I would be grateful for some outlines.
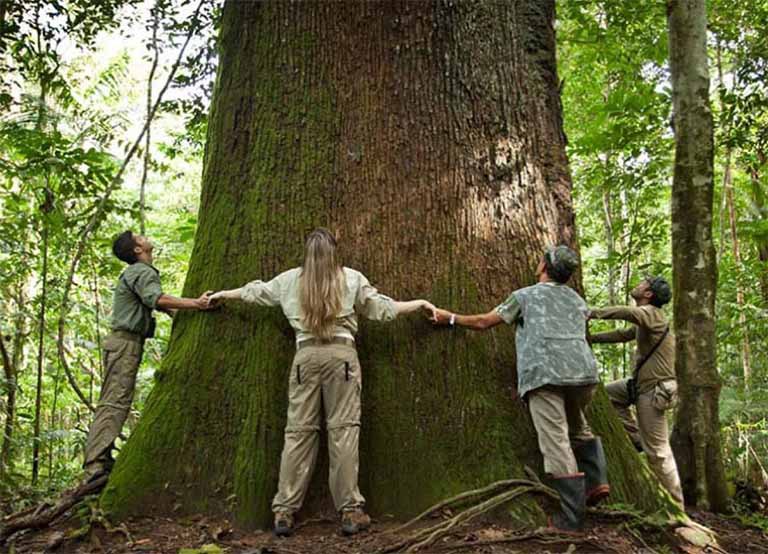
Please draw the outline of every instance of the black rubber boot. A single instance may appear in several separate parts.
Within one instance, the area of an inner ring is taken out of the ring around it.
[[[560,531],[573,532],[578,532],[583,529],[586,510],[585,495],[585,478],[583,473],[577,473],[577,474],[553,477],[552,481],[552,485],[559,494],[560,498],[560,510],[551,517],[550,522],[550,526]]]
[[[586,504],[589,506],[594,506],[609,496],[610,492],[610,488],[607,477],[607,465],[602,443],[600,438],[595,438],[573,449],[576,458],[579,470],[585,474]]]

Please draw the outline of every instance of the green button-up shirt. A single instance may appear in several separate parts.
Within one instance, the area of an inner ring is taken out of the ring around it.
[[[152,310],[156,308],[158,300],[163,293],[161,286],[159,271],[151,265],[141,262],[137,262],[127,267],[120,277],[114,291],[112,320],[111,325],[113,330],[122,330],[148,337],[152,328]]]

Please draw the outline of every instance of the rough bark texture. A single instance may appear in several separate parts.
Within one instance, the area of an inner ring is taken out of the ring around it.
[[[480,3],[440,2],[272,3],[226,2],[223,12],[220,66],[210,118],[198,231],[184,294],[192,297],[207,288],[231,288],[256,278],[268,278],[299,263],[304,235],[315,226],[326,225],[338,233],[346,265],[362,270],[384,292],[398,299],[423,297],[469,313],[492,308],[513,289],[530,283],[544,244],[576,242],[554,54],[554,1]],[[140,423],[120,457],[102,501],[116,516],[154,509],[232,513],[242,525],[265,525],[275,489],[285,416],[287,375],[293,353],[293,335],[279,310],[230,305],[215,314],[178,314],[168,353]],[[412,515],[444,496],[501,478],[523,475],[524,463],[540,467],[533,431],[521,402],[512,399],[515,384],[513,333],[508,327],[484,334],[436,328],[414,316],[386,325],[364,323],[358,341],[364,377],[361,486],[373,514]],[[602,393],[592,412],[595,429],[605,436],[616,498],[651,509],[669,506],[631,448]],[[306,511],[327,507],[327,477],[319,466]],[[522,501],[514,506],[518,518],[541,521],[541,510],[532,502]]]
[[[721,453],[718,402],[721,384],[716,365],[715,305],[717,274],[715,250],[712,235],[713,193],[713,124],[709,98],[709,81],[706,42],[706,0],[668,0],[669,47],[673,94],[676,148],[672,200],[672,238],[674,281],[674,314],[676,338],[676,370],[680,385],[680,406],[672,440],[687,504],[723,511],[727,506],[727,492]]]

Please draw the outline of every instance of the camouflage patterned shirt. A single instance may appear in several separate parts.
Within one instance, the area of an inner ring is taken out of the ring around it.
[[[527,392],[546,385],[578,386],[598,383],[598,378],[595,359],[586,340],[586,321],[589,310],[584,300],[572,289],[565,285],[553,282],[544,282],[515,291],[501,304],[496,308],[496,312],[508,324],[516,324],[516,337],[518,393],[522,398]]]

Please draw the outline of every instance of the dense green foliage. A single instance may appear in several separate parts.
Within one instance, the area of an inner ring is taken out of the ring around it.
[[[85,226],[110,183],[146,117],[146,87],[154,52],[158,55],[155,95],[174,58],[194,6],[183,0],[155,2],[151,12],[134,0],[70,0],[57,3],[11,1],[0,19],[0,68],[7,75],[0,90],[0,330],[16,379],[8,380],[0,370],[0,424],[5,425],[9,389],[16,391],[13,435],[0,440],[10,448],[8,463],[0,467],[0,497],[22,499],[60,489],[77,479],[90,412],[67,380],[57,350],[59,311],[73,253]],[[670,207],[673,143],[664,2],[640,3],[618,0],[569,0],[559,3],[558,30],[560,74],[588,302],[594,305],[628,302],[628,291],[646,273],[661,273],[671,278]],[[716,215],[719,259],[718,310],[718,360],[724,384],[721,405],[728,470],[734,479],[768,479],[761,467],[768,467],[768,254],[768,5],[766,1],[711,0],[710,37],[716,122]],[[208,94],[215,62],[213,33],[218,3],[206,3],[202,29],[153,125],[147,205],[147,232],[160,247],[157,259],[168,293],[180,293],[195,230]],[[110,236],[126,228],[138,229],[142,152],[128,167],[120,188],[111,198],[76,273],[66,323],[65,351],[76,383],[91,403],[97,398],[101,377],[98,343],[108,331],[112,284],[122,268],[109,252]],[[34,489],[30,489],[40,313],[45,235],[48,245],[46,325],[43,329],[41,475]],[[142,366],[134,411],[140,413],[170,332],[170,322],[164,318]],[[631,373],[630,347],[603,347],[597,350],[606,380]],[[724,174],[731,167],[736,235],[731,230]],[[746,382],[743,349],[747,338],[751,373]],[[158,21],[157,39],[151,40],[153,22]],[[740,247],[740,261],[733,254],[736,241]]]

